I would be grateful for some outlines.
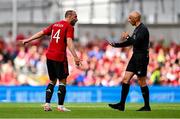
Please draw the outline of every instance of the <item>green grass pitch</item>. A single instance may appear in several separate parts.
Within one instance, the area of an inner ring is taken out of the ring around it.
[[[152,111],[150,112],[137,112],[136,110],[142,106],[144,104],[140,104],[128,103],[126,106],[126,111],[123,112],[109,108],[106,103],[66,103],[65,106],[72,110],[70,111],[72,112],[58,112],[56,109],[56,105],[52,103],[53,109],[53,111],[49,112],[47,112],[43,111],[43,109],[42,104],[38,103],[0,103],[0,118],[90,118],[88,119],[97,118],[180,118],[180,103],[169,103],[151,104]]]

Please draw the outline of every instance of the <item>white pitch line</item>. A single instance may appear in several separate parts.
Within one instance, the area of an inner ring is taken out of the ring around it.
[[[65,118],[61,117],[63,119],[165,119],[163,118],[122,118],[118,117],[112,118],[82,118],[84,117],[80,118],[69,118],[63,117]],[[23,119],[60,119],[58,118],[20,118]],[[1,119],[20,119],[18,118],[0,118]],[[178,118],[165,118],[168,119],[180,119]]]

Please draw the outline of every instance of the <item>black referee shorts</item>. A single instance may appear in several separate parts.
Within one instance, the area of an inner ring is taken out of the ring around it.
[[[147,68],[149,61],[149,55],[146,53],[133,53],[133,54],[130,60],[126,69],[126,71],[134,72],[137,76],[142,77],[147,75]]]
[[[57,80],[57,77],[60,81],[61,80],[65,78],[67,78],[68,74],[69,76],[68,66],[68,62],[67,61],[63,62],[54,61],[49,59],[47,59],[47,67],[50,80],[53,81]]]

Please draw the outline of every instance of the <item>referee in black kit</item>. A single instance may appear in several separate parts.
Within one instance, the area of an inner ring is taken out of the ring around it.
[[[128,94],[130,86],[130,81],[132,77],[136,74],[138,78],[138,84],[140,85],[142,94],[144,101],[144,106],[137,110],[138,111],[151,111],[151,109],[149,103],[149,90],[147,85],[146,82],[147,67],[149,62],[149,51],[148,53],[149,45],[149,32],[147,28],[141,21],[141,15],[139,12],[135,11],[134,11],[129,14],[128,21],[131,25],[136,27],[131,37],[127,32],[123,32],[120,38],[126,41],[119,43],[110,43],[111,46],[116,47],[124,47],[132,45],[133,47],[133,54],[129,62],[125,72],[125,75],[122,81],[121,101],[119,103],[113,104],[109,104],[110,107],[114,109],[119,109],[117,110],[124,111],[125,109],[125,104],[126,98]]]

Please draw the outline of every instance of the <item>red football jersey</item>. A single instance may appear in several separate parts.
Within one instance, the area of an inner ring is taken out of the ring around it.
[[[51,35],[51,39],[46,55],[47,58],[52,60],[59,61],[63,61],[67,60],[66,51],[67,42],[67,38],[69,37],[73,39],[74,39],[74,27],[68,22],[63,20],[58,22],[57,22],[49,26],[43,30],[44,34],[47,35]]]

